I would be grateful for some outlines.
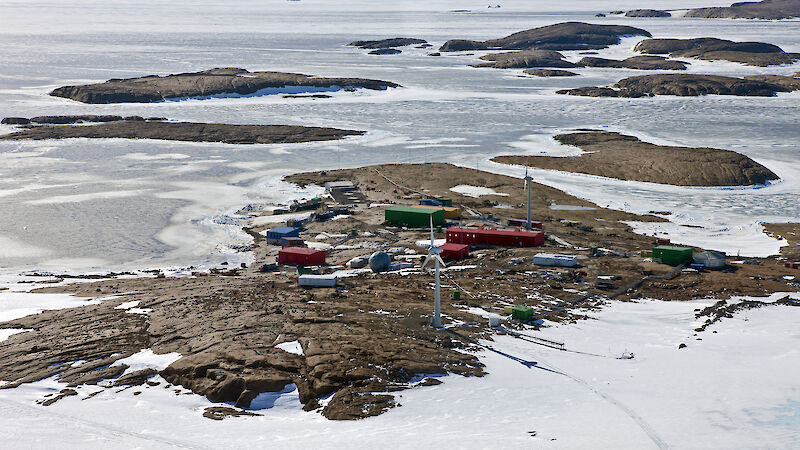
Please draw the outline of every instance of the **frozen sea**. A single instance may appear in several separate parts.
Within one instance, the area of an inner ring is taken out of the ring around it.
[[[706,97],[702,98],[590,99],[555,95],[558,88],[609,83],[642,72],[620,69],[584,69],[573,79],[520,78],[520,71],[469,68],[478,55],[430,57],[427,50],[408,48],[401,55],[377,56],[344,45],[353,40],[401,36],[425,38],[436,46],[451,38],[487,39],[538,26],[571,20],[637,25],[658,37],[714,37],[770,42],[800,53],[800,21],[594,18],[596,12],[642,6],[636,2],[502,2],[502,8],[486,8],[485,2],[327,2],[323,1],[193,2],[7,1],[0,7],[0,117],[53,114],[132,114],[205,122],[331,126],[369,131],[366,136],[334,142],[286,145],[246,145],[86,139],[0,143],[0,269],[87,270],[158,267],[246,260],[250,255],[233,252],[231,246],[249,242],[232,213],[247,203],[270,203],[305,194],[279,182],[289,172],[380,163],[444,161],[521,176],[521,170],[489,164],[490,156],[511,152],[540,153],[556,146],[549,137],[566,129],[594,127],[623,131],[657,142],[726,148],[744,153],[778,173],[783,181],[761,189],[691,189],[625,182],[539,170],[535,179],[602,204],[631,211],[672,210],[675,223],[703,225],[704,229],[668,225],[648,232],[666,233],[678,241],[751,255],[775,254],[781,243],[762,235],[758,222],[800,220],[800,121],[798,92],[771,98]],[[276,96],[175,101],[152,104],[87,105],[46,95],[54,87],[124,77],[202,70],[215,66],[385,79],[405,86],[385,92],[336,93],[332,100],[286,99]],[[693,62],[690,72],[745,75],[755,73],[791,74],[800,70],[800,65],[763,69],[722,62]],[[627,57],[638,39],[629,38],[599,56]],[[687,1],[648,2],[648,6],[673,9],[697,5]],[[0,132],[13,132],[12,126],[1,126]]]

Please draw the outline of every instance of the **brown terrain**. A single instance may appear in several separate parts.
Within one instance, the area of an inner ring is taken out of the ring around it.
[[[460,270],[444,271],[442,309],[447,330],[436,330],[426,325],[433,306],[432,275],[418,270],[407,275],[362,273],[340,280],[340,288],[300,289],[294,269],[283,265],[277,272],[259,273],[259,264],[272,261],[279,248],[261,239],[262,226],[247,230],[255,237],[255,266],[248,268],[223,268],[210,274],[109,279],[42,289],[46,292],[68,292],[87,297],[119,296],[94,305],[42,313],[0,324],[4,328],[28,328],[0,344],[0,379],[9,381],[2,389],[53,376],[70,385],[55,399],[77,395],[92,401],[80,388],[86,383],[113,389],[141,386],[141,390],[183,387],[217,402],[234,402],[238,409],[223,405],[205,410],[211,420],[240,414],[259,393],[279,391],[293,382],[307,410],[316,410],[329,419],[355,419],[379,414],[397,405],[394,392],[439,383],[428,374],[483,375],[483,369],[474,352],[483,346],[474,340],[491,334],[484,320],[465,311],[470,306],[503,315],[503,307],[527,303],[541,316],[553,321],[573,321],[604,302],[646,297],[680,300],[766,294],[800,288],[780,277],[787,272],[777,259],[764,259],[724,272],[682,271],[648,261],[638,251],[652,247],[655,238],[634,234],[623,221],[663,221],[659,218],[605,209],[546,186],[533,185],[533,214],[551,238],[542,248],[486,248],[473,251]],[[298,185],[348,179],[359,186],[367,201],[354,206],[350,216],[333,221],[308,223],[303,238],[326,241],[324,233],[350,235],[346,245],[328,250],[328,264],[342,263],[382,247],[400,247],[424,255],[414,241],[427,238],[428,231],[384,228],[382,208],[368,207],[369,201],[415,204],[422,195],[447,196],[464,209],[462,222],[495,223],[498,217],[523,218],[525,193],[520,179],[443,164],[390,165],[292,175],[286,179]],[[169,385],[155,378],[153,369],[120,376],[126,368],[113,362],[148,347],[158,354],[176,352],[184,356],[160,373]],[[538,267],[531,264],[531,256],[540,251],[581,254],[579,268]],[[508,196],[465,197],[449,190],[460,183],[489,187]],[[133,300],[148,314],[133,314],[114,307]],[[298,340],[304,352],[299,356],[274,346]],[[452,288],[464,294],[460,300],[446,300]],[[599,256],[588,257],[588,246],[600,246]],[[580,206],[580,210],[557,210],[550,205]],[[617,276],[611,287],[598,276]],[[331,395],[324,408],[317,401]]]
[[[781,255],[791,262],[800,262],[800,223],[764,223],[763,225],[767,234],[778,239],[785,239],[789,244],[781,248]]]
[[[728,7],[713,7],[692,9],[687,12],[685,17],[702,18],[727,18],[734,19],[738,18],[776,20],[800,17],[800,0],[764,0],[759,2],[742,2],[734,3]]]
[[[800,59],[800,53],[788,53],[776,45],[759,42],[737,42],[714,38],[698,38],[696,39],[646,39],[640,42],[633,49],[641,53],[661,55],[667,54],[673,57],[695,58],[705,60],[723,60],[742,63],[748,65],[765,67],[776,65],[790,64]]]
[[[636,98],[660,95],[689,96],[699,96],[712,94],[721,95],[746,96],[758,96],[767,97],[774,96],[779,92],[790,92],[798,89],[798,78],[794,77],[774,75],[765,75],[747,76],[742,78],[712,75],[676,74],[655,74],[624,78],[611,87],[594,86],[571,89],[558,90],[557,94],[562,94],[595,97],[615,97]]]
[[[234,68],[216,68],[204,71],[163,76],[153,75],[135,78],[121,79],[112,79],[102,83],[86,85],[60,87],[51,92],[52,96],[68,98],[79,102],[96,104],[109,103],[147,103],[173,99],[210,96],[228,94],[247,95],[254,94],[263,89],[272,88],[280,89],[289,86],[297,86],[322,89],[353,89],[360,88],[378,90],[401,86],[391,82],[358,78],[325,78],[293,73],[271,72],[250,72],[244,69]]]
[[[627,180],[686,186],[742,186],[764,184],[769,180],[775,180],[779,177],[768,169],[745,156],[731,151],[709,148],[697,148],[661,146],[641,141],[635,137],[611,132],[591,131],[554,136],[559,143],[578,147],[587,153],[572,157],[525,156],[502,156],[494,158],[496,162],[587,174]]]
[[[80,138],[104,138],[151,139],[202,142],[219,142],[233,144],[254,144],[293,143],[342,139],[347,136],[362,135],[364,131],[347,130],[328,128],[281,125],[247,125],[125,120],[89,125],[52,125],[30,126],[24,130],[0,136],[0,140],[34,140]]]
[[[585,50],[602,49],[619,43],[621,37],[630,36],[652,36],[645,30],[629,26],[613,25],[601,25],[576,22],[566,22],[518,32],[503,38],[484,41],[458,40],[450,40],[444,43],[438,51],[447,52],[473,50],[490,50],[494,49],[505,50]]]

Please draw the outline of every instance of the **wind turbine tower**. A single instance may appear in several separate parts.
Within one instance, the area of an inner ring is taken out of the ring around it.
[[[532,182],[533,178],[528,174],[528,167],[526,166],[524,181],[524,187],[527,192],[528,197],[527,206],[527,214],[526,229],[531,230],[531,200]]]
[[[440,256],[442,249],[435,245],[434,240],[433,222],[431,216],[430,221],[430,236],[431,236],[429,252],[422,265],[423,269],[432,260],[434,260],[435,266],[435,296],[434,315],[431,321],[431,325],[436,328],[441,328],[440,295],[440,266],[446,266]]]

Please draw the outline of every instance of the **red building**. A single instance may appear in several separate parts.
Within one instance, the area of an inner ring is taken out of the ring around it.
[[[442,251],[440,256],[444,259],[449,260],[460,260],[468,257],[470,250],[469,245],[464,244],[450,243],[446,243],[440,247]]]
[[[533,231],[506,229],[469,227],[452,227],[447,229],[446,236],[447,243],[452,243],[472,245],[483,245],[513,247],[533,247],[543,245],[545,241],[545,236],[543,232],[539,231]]]
[[[320,265],[325,263],[326,253],[322,250],[317,250],[301,247],[288,247],[280,250],[278,256],[278,264],[297,265]]]
[[[510,227],[517,227],[524,228],[527,224],[527,219],[517,219],[511,218],[507,220],[507,225]],[[538,221],[531,221],[531,228],[538,229],[542,229],[542,222]]]

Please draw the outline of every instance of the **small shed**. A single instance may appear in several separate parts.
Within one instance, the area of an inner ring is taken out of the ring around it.
[[[444,209],[434,208],[399,206],[392,206],[385,209],[385,221],[396,226],[424,227],[428,227],[432,218],[434,226],[445,225],[445,214]]]
[[[575,267],[578,263],[578,259],[576,255],[553,254],[545,253],[537,253],[533,258],[533,263],[536,265],[544,266]]]
[[[299,237],[300,228],[296,227],[281,226],[266,231],[266,239],[268,243],[276,245],[281,245],[284,238]]]
[[[316,287],[337,287],[337,276],[332,274],[320,275],[307,274],[305,275],[300,275],[298,279],[299,285],[302,287],[307,287],[311,288]]]
[[[443,259],[452,260],[460,260],[468,257],[469,255],[470,249],[469,245],[464,244],[450,243],[445,243],[440,247],[442,251],[440,255]]]
[[[656,262],[676,266],[685,262],[692,260],[693,249],[686,247],[662,245],[653,248],[652,259]]]
[[[324,250],[318,250],[300,247],[288,247],[280,250],[278,256],[278,263],[289,265],[320,265],[325,263],[326,254]]]
[[[452,199],[448,197],[437,197],[436,200],[440,202],[443,206],[451,207],[453,206]]]

